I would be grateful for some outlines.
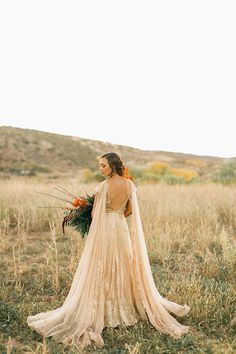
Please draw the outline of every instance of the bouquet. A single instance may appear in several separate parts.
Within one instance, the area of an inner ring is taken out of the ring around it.
[[[73,198],[72,200],[64,199],[47,193],[39,192],[40,193],[69,203],[73,207],[65,207],[61,209],[65,209],[64,215],[62,222],[62,231],[65,236],[65,226],[71,226],[81,234],[82,238],[88,233],[92,219],[91,215],[95,198],[95,194],[90,195],[86,193],[86,196],[76,196],[71,193],[58,185],[59,188],[55,188],[56,190],[65,194]],[[56,208],[60,208],[62,207],[54,207]]]
[[[81,234],[82,238],[89,232],[90,225],[92,221],[91,212],[92,212],[95,196],[95,194],[90,195],[86,194],[86,197],[77,197],[73,200],[72,205],[75,207],[69,211],[68,210],[64,213],[67,215],[63,218],[62,226],[63,234],[65,234],[64,227],[67,226],[71,226]]]

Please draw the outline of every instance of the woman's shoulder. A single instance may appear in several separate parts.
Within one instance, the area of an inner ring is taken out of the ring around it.
[[[136,194],[137,192],[137,188],[134,182],[129,178],[127,178],[128,183],[129,187],[129,195],[131,196],[132,194]]]
[[[105,180],[101,182],[95,187],[95,191],[99,193],[101,193],[104,187],[107,182],[106,178]]]
[[[133,181],[129,178],[126,180],[128,180],[130,188],[136,191],[136,187]]]

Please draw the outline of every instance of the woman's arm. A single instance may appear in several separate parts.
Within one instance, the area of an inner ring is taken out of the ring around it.
[[[132,213],[132,205],[130,199],[129,199],[126,205],[127,206],[125,212],[124,213],[125,217],[127,217],[131,215]]]

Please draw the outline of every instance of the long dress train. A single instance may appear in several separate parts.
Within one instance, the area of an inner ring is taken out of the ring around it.
[[[124,213],[126,202],[117,210],[112,209],[107,198],[108,183],[105,179],[96,189],[100,196],[81,257],[69,292],[63,305],[57,309],[27,317],[27,324],[39,333],[48,337],[52,336],[58,341],[68,345],[73,344],[83,347],[93,343],[99,347],[104,346],[102,331],[105,327],[115,327],[119,325],[130,326],[141,320],[149,320],[152,325],[162,333],[165,333],[177,338],[188,332],[190,328],[179,323],[170,313],[180,316],[186,315],[190,309],[187,305],[181,305],[163,298],[156,288],[152,274],[145,242],[138,204],[135,185],[129,179],[130,187],[130,198],[132,205],[132,214],[130,218],[130,229],[128,225]]]

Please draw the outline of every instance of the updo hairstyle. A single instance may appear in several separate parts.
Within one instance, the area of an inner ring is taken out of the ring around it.
[[[119,156],[119,155],[113,152],[108,152],[110,153],[106,153],[99,157],[102,158],[106,158],[111,169],[112,170],[111,175],[111,176],[115,173],[116,173],[121,176],[125,175],[124,174],[124,172],[125,166],[123,162]]]

